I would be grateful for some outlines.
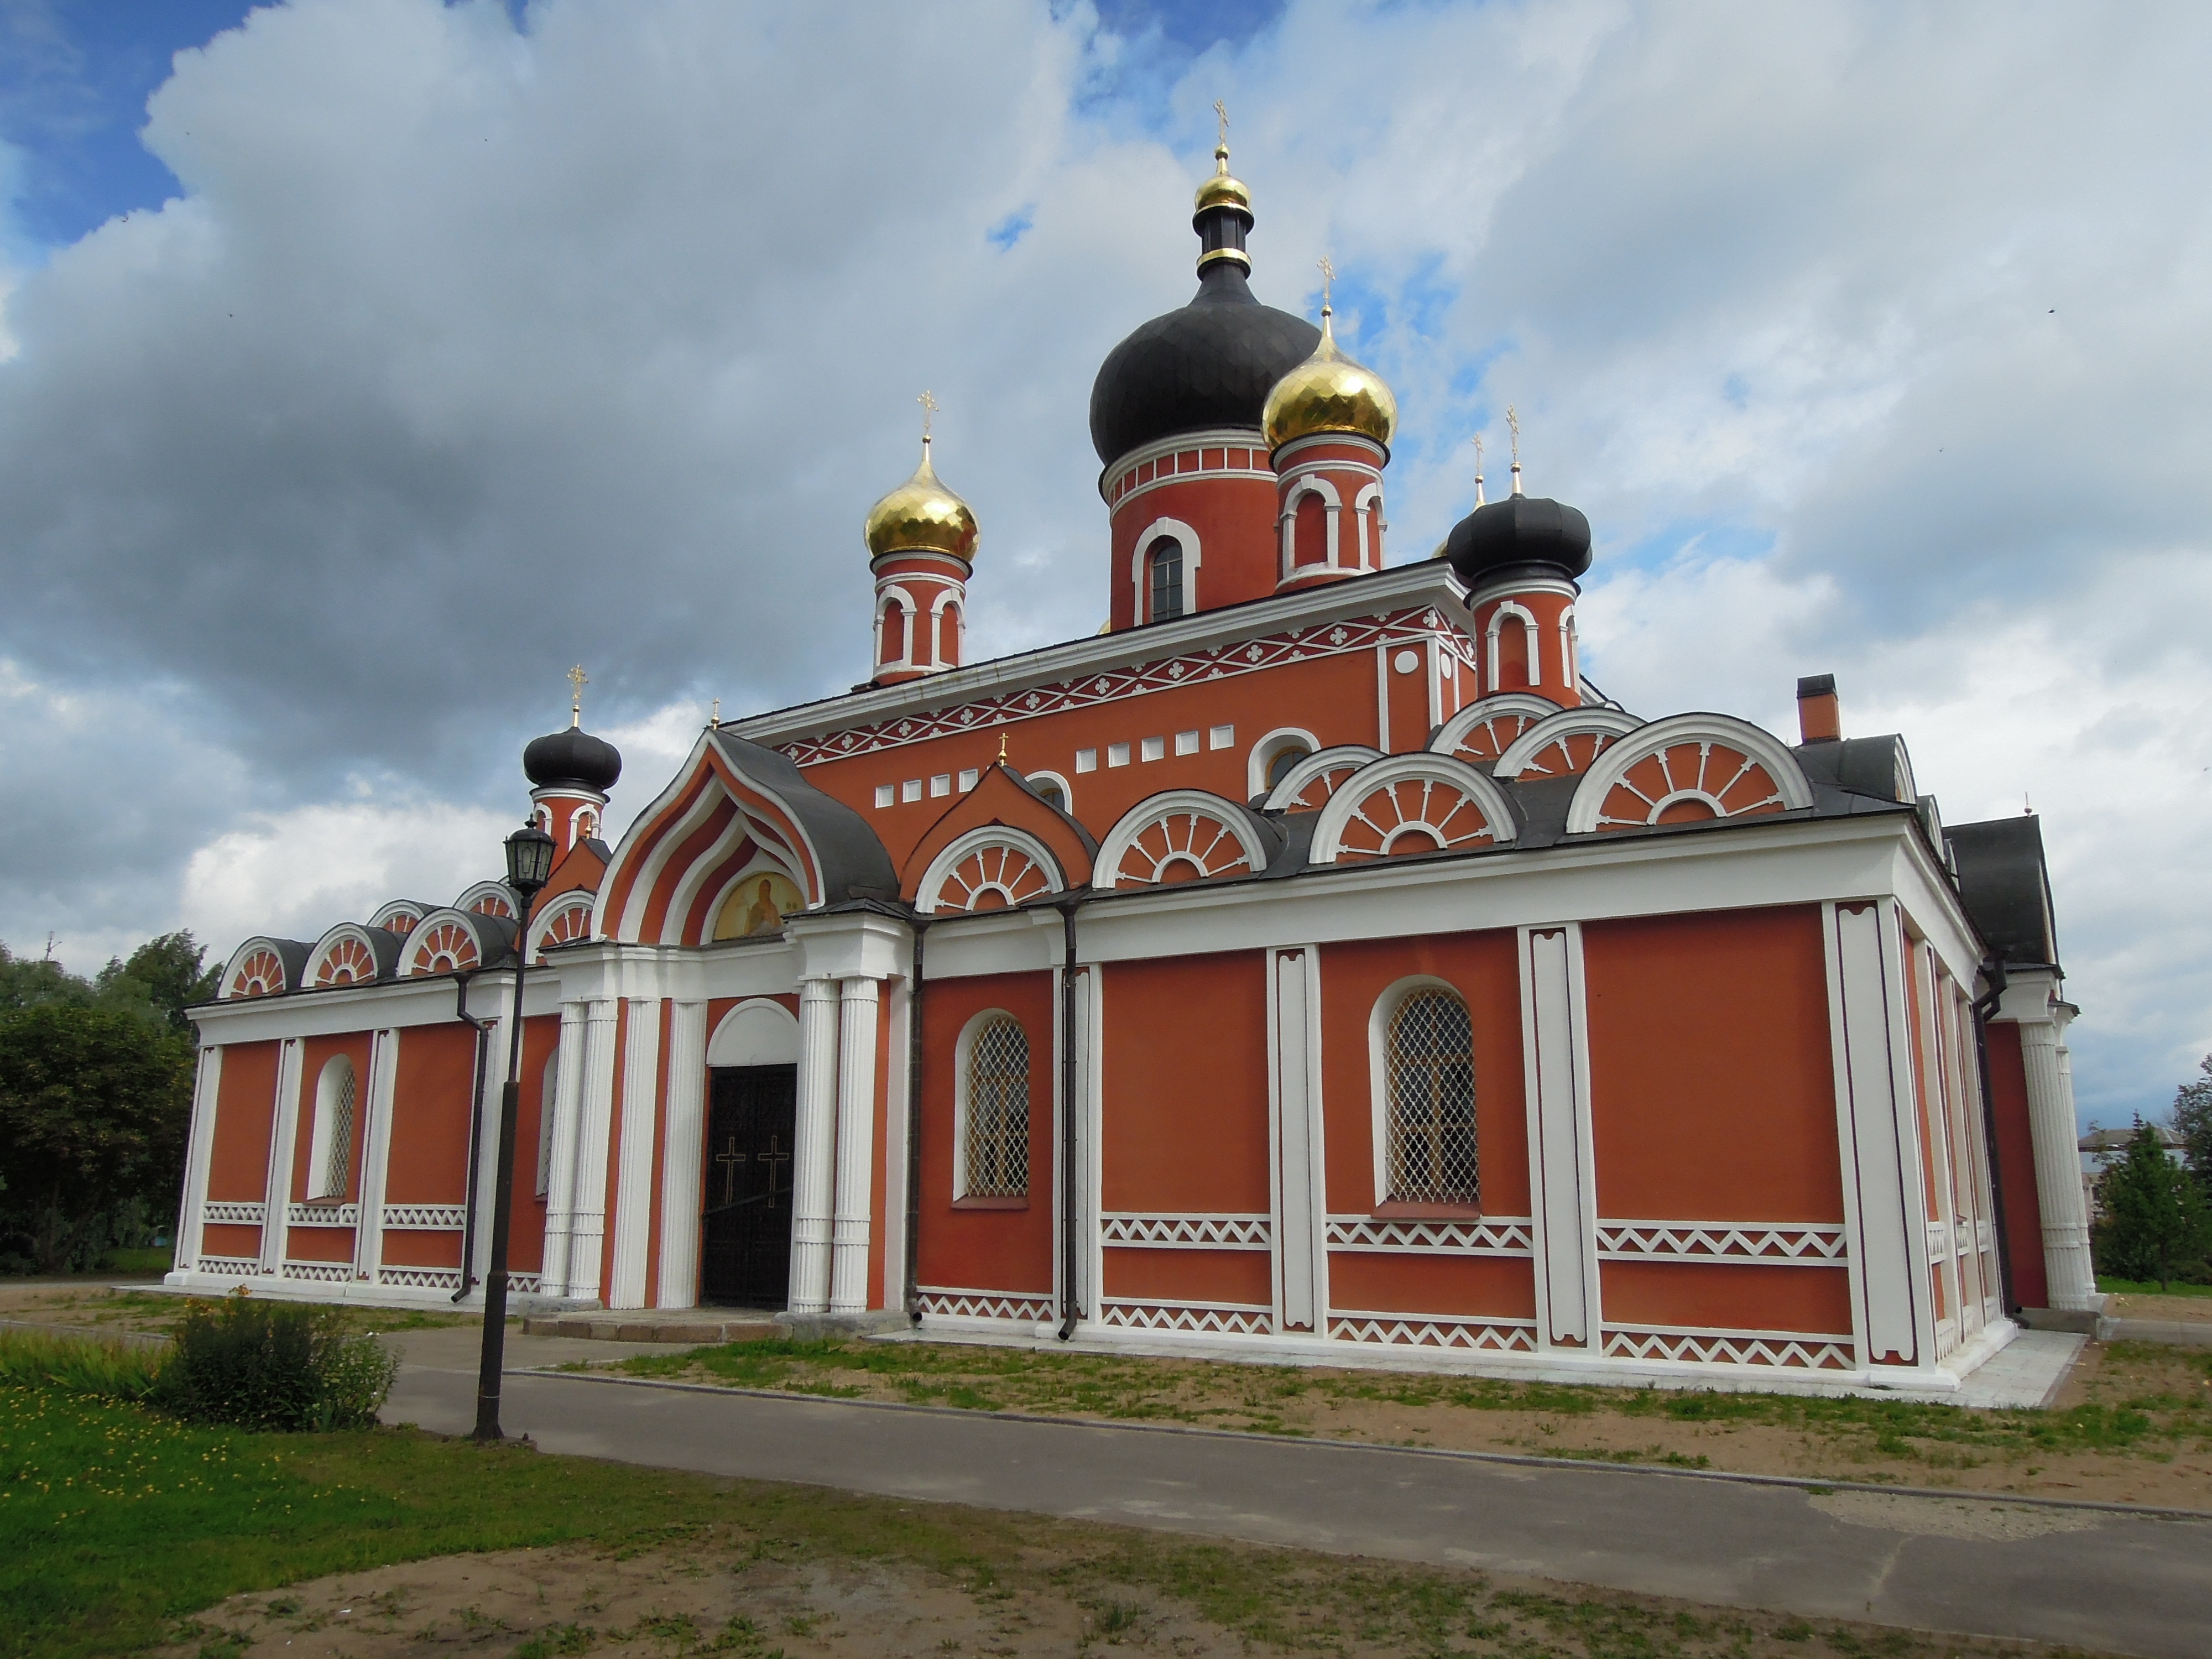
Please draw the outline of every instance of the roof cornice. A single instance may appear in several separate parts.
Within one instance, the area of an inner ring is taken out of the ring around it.
[[[914,680],[851,693],[725,722],[720,730],[769,746],[848,727],[937,712],[964,703],[1298,628],[1316,626],[1424,604],[1442,607],[1456,621],[1464,613],[1465,589],[1443,560],[1425,560],[1382,571],[989,660]]]

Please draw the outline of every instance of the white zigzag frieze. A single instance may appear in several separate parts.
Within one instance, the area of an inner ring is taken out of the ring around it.
[[[288,1206],[286,1212],[288,1224],[294,1226],[352,1227],[359,1223],[359,1205],[350,1203],[335,1206],[325,1204],[294,1203]]]
[[[1396,1345],[1467,1349],[1480,1352],[1534,1352],[1535,1341],[1533,1322],[1479,1317],[1463,1319],[1408,1316],[1398,1313],[1332,1310],[1328,1318],[1328,1333],[1331,1339]]]
[[[1848,1248],[1844,1227],[1836,1224],[1692,1223],[1601,1219],[1596,1229],[1600,1256],[1613,1258],[1655,1258],[1780,1261],[1839,1261],[1847,1258]]]
[[[1272,1222],[1269,1215],[1229,1213],[1155,1214],[1109,1212],[1102,1216],[1102,1242],[1107,1245],[1164,1248],[1199,1248],[1265,1250],[1272,1247]]]
[[[1207,681],[1268,671],[1290,662],[1371,650],[1376,647],[1441,640],[1447,651],[1473,666],[1472,651],[1434,609],[1408,610],[1380,617],[1293,630],[1286,634],[1196,651],[1130,668],[1119,668],[994,698],[982,698],[945,709],[848,729],[819,738],[798,738],[778,746],[801,767],[896,748],[931,738],[1036,718]]]
[[[197,1267],[199,1272],[215,1275],[246,1277],[258,1275],[260,1264],[257,1259],[207,1255],[198,1258]]]
[[[1656,1329],[1602,1326],[1602,1352],[1607,1357],[1819,1369],[1849,1369],[1852,1362],[1848,1344],[1816,1334],[1779,1332]]]
[[[465,1227],[466,1210],[463,1205],[386,1205],[382,1210],[382,1224],[386,1230],[431,1231],[459,1231]]]
[[[1326,1226],[1327,1244],[1332,1249],[1462,1255],[1528,1255],[1531,1252],[1531,1223],[1528,1218],[1507,1218],[1468,1221],[1381,1219],[1356,1214],[1328,1217]]]
[[[376,1282],[384,1285],[416,1288],[458,1289],[462,1283],[459,1269],[433,1268],[386,1266],[379,1270]]]
[[[225,1224],[264,1224],[266,1213],[265,1205],[258,1202],[210,1201],[204,1204],[203,1217],[205,1223]]]
[[[508,1278],[508,1288],[511,1292],[524,1294],[537,1294],[541,1287],[541,1275],[535,1273],[509,1273]]]
[[[922,1286],[917,1288],[917,1303],[922,1313],[949,1316],[1006,1319],[1035,1322],[1051,1317],[1056,1310],[1049,1298],[1000,1291]]]
[[[1103,1320],[1107,1326],[1143,1329],[1243,1334],[1263,1334],[1272,1332],[1272,1309],[1243,1304],[1205,1304],[1109,1300],[1103,1304]]]
[[[287,1259],[283,1265],[282,1278],[312,1282],[343,1282],[350,1280],[356,1276],[351,1263]]]

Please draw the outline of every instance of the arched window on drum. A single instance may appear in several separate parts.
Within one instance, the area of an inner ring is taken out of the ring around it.
[[[1384,1038],[1386,1199],[1395,1203],[1475,1206],[1480,1202],[1475,1107],[1476,1100],[1470,1017],[1463,1000],[1449,989],[1422,988],[1407,994],[1389,1014]]]
[[[963,1200],[1025,1200],[1029,1191],[1030,1049],[1024,1027],[1012,1015],[994,1012],[981,1018],[969,1030],[962,1067],[957,1198]]]
[[[1171,536],[1161,536],[1152,543],[1146,554],[1149,594],[1148,620],[1156,622],[1180,617],[1184,613],[1183,550],[1181,543]]]

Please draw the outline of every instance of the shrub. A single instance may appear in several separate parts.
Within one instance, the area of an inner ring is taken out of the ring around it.
[[[186,1420],[233,1424],[249,1428],[320,1431],[369,1425],[387,1395],[397,1373],[397,1359],[370,1336],[346,1336],[337,1310],[260,1302],[234,1296],[216,1303],[189,1302],[153,1395],[155,1403]]]

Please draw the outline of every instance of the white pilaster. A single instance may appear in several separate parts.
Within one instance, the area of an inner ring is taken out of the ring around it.
[[[1933,1364],[1936,1335],[1929,1284],[1923,1175],[1914,1103],[1913,1066],[1897,915],[1892,900],[1823,905],[1835,1089],[1860,1364]]]
[[[830,1311],[842,1315],[867,1310],[877,1085],[880,986],[872,977],[848,977],[841,983],[836,1174]]]
[[[510,1036],[505,1017],[486,1021],[487,1029],[480,1039],[483,1051],[483,1069],[478,1107],[481,1115],[478,1135],[473,1253],[465,1274],[480,1286],[489,1269],[500,1126]],[[525,1186],[520,1189],[521,1203],[527,1203],[530,1189]],[[518,1128],[523,1114],[522,1103],[518,1100]]]
[[[611,1275],[611,1308],[631,1309],[645,1307],[647,1256],[650,1246],[650,1210],[655,1162],[661,1000],[634,998],[627,1006]]]
[[[707,1003],[693,1000],[674,1003],[671,1018],[662,1158],[662,1220],[659,1261],[657,1305],[663,1308],[687,1308],[697,1305],[706,1072]]]
[[[552,1143],[540,1280],[541,1293],[550,1297],[567,1296],[568,1249],[575,1200],[577,1161],[584,1079],[585,1003],[579,1000],[562,1003],[556,1061],[555,1110],[549,1131]]]
[[[2080,1172],[2077,1128],[2068,1052],[2062,1042],[2062,1024],[2057,1018],[2019,1023],[2050,1304],[2053,1309],[2076,1311],[2100,1310],[2103,1301],[2096,1291],[2089,1246],[2087,1207]]]
[[[596,998],[587,1002],[583,1045],[582,1087],[578,1112],[574,1206],[571,1212],[565,1294],[575,1297],[597,1297],[600,1291],[609,1180],[608,1158],[616,1085],[617,999]]]
[[[1519,929],[1520,970],[1535,1267],[1538,1346],[1596,1351],[1601,1346],[1587,1018],[1579,925]]]
[[[386,1195],[401,1031],[396,1028],[372,1032],[367,1094],[368,1116],[364,1129],[359,1218],[356,1237],[356,1269],[357,1276],[373,1285],[378,1281],[382,1264],[383,1232],[382,1214]]]
[[[878,1221],[884,1237],[884,1299],[885,1307],[903,1307],[907,1270],[907,1228],[909,1127],[913,1109],[908,1062],[913,1006],[910,979],[901,977],[885,982],[879,1036],[886,1058],[884,1098],[885,1168],[884,1180],[884,1209]]]
[[[1277,1328],[1321,1334],[1321,1308],[1325,1304],[1326,1255],[1322,1214],[1318,952],[1310,948],[1273,952],[1270,990],[1270,1109],[1276,1155],[1271,1170],[1274,1240],[1273,1254]]]
[[[793,1236],[789,1306],[795,1314],[828,1311],[831,1277],[831,1219],[835,1189],[838,1053],[838,997],[836,982],[827,978],[808,978],[801,983],[799,1018],[801,1054],[797,1079],[796,1153],[793,1171]]]
[[[287,1236],[286,1209],[291,1196],[292,1170],[303,1077],[304,1045],[299,1038],[282,1042],[272,1115],[270,1159],[266,1179],[259,1261],[262,1274],[281,1275]]]
[[[202,1253],[207,1184],[218,1106],[223,1048],[213,1044],[199,1050],[188,1144],[188,1160],[173,1250],[174,1273],[180,1274],[196,1270]]]

